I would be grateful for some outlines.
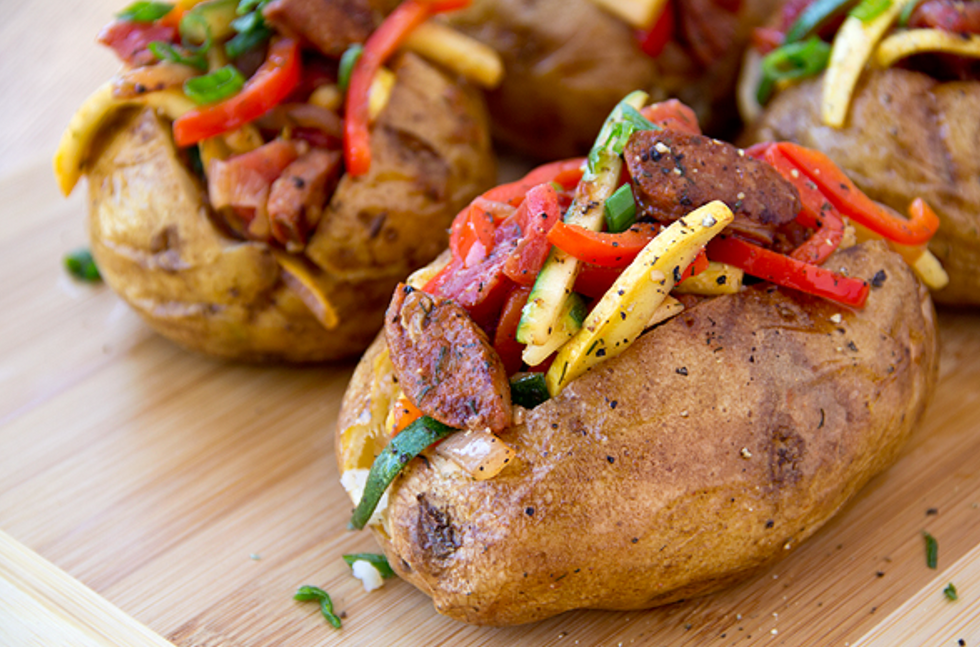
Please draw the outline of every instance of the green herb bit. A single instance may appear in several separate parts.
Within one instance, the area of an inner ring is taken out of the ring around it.
[[[358,561],[365,561],[369,563],[377,569],[383,578],[387,579],[395,576],[395,573],[384,555],[375,553],[359,553],[343,555],[343,559],[351,568]]]
[[[71,252],[64,257],[64,264],[66,269],[77,279],[88,282],[100,282],[102,278],[89,249],[85,248]]]
[[[849,15],[858,19],[862,22],[866,24],[883,13],[892,6],[892,0],[862,0],[859,4],[850,11]]]
[[[536,372],[520,373],[512,377],[510,382],[512,402],[527,409],[532,409],[551,398],[546,385],[544,373]]]
[[[260,11],[272,0],[242,0],[238,3],[237,12],[239,15],[243,15],[249,12],[256,11]]]
[[[148,44],[148,49],[157,59],[187,65],[203,71],[207,70],[208,64],[203,52],[196,51],[186,54],[182,52],[170,43],[163,41],[154,41]]]
[[[938,562],[938,543],[936,539],[927,532],[923,531],[923,535],[926,546],[926,558],[927,566],[931,569],[936,569]]]
[[[635,223],[636,207],[631,185],[627,183],[619,187],[605,202],[605,217],[607,232],[618,233],[624,231]]]
[[[903,28],[907,27],[908,23],[913,12],[920,2],[910,2],[904,6],[898,18],[898,26]]]
[[[956,589],[953,583],[949,583],[945,588],[943,592],[946,598],[950,601],[958,601],[958,594]]]
[[[342,625],[341,620],[335,613],[329,594],[318,587],[309,585],[305,585],[300,587],[294,595],[294,600],[303,602],[310,601],[319,601],[321,612],[325,619],[334,627],[339,629]]]
[[[245,82],[244,77],[235,66],[229,64],[206,75],[191,78],[185,81],[183,88],[186,95],[199,105],[215,103],[235,94],[240,91]]]
[[[798,41],[815,34],[836,17],[840,16],[857,4],[857,0],[816,0],[806,8],[792,24],[786,34],[784,42],[786,44]]]
[[[784,45],[771,52],[764,57],[761,64],[762,76],[757,92],[757,100],[764,105],[770,98],[777,82],[783,80],[794,80],[814,76],[826,68],[830,57],[831,45],[814,36],[804,41]]]
[[[393,438],[376,458],[369,472],[362,497],[355,510],[349,523],[349,528],[362,529],[368,522],[386,489],[405,465],[433,443],[453,433],[458,430],[441,423],[427,416],[423,416],[413,422]]]
[[[115,15],[118,19],[140,23],[151,23],[165,16],[173,10],[174,5],[169,3],[140,1],[132,3],[120,12]]]
[[[363,45],[359,44],[353,44],[344,51],[340,60],[338,74],[338,86],[341,91],[346,91],[354,68],[363,53]]]
[[[271,37],[273,32],[267,27],[264,26],[260,29],[256,29],[251,31],[238,33],[224,44],[225,51],[228,57],[232,59],[236,59],[246,52],[264,43]]]

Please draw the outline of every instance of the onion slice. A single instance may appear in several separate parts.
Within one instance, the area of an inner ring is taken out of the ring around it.
[[[495,476],[514,459],[515,451],[489,431],[478,431],[468,430],[452,434],[433,449],[436,454],[453,462],[477,480],[485,480]]]

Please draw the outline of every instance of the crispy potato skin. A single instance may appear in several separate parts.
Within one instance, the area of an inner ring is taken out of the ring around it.
[[[392,289],[410,270],[432,260],[446,244],[447,229],[454,215],[469,199],[492,183],[495,173],[485,109],[475,92],[458,85],[417,57],[406,56],[396,65],[397,83],[388,106],[376,123],[372,140],[373,164],[368,177],[343,178],[305,252],[319,284],[340,314],[341,324],[331,331],[324,328],[295,293],[283,284],[279,267],[268,245],[231,239],[215,227],[204,189],[178,158],[168,124],[149,110],[125,113],[102,131],[86,171],[89,182],[89,226],[93,253],[106,282],[158,332],[190,349],[229,359],[256,361],[318,362],[356,356],[370,343],[380,326]]]
[[[787,140],[824,151],[871,197],[904,214],[914,197],[923,197],[941,219],[940,230],[928,245],[950,275],[950,285],[932,295],[938,304],[980,306],[980,175],[980,82],[939,82],[924,74],[896,68],[865,73],[853,101],[846,126],[839,130],[821,124],[819,114],[821,79],[805,82],[779,93],[747,135],[747,141]]]
[[[523,422],[499,435],[517,452],[518,460],[492,479],[478,483],[434,457],[412,461],[390,490],[387,530],[373,528],[395,571],[432,597],[438,612],[469,623],[500,625],[533,622],[575,608],[642,609],[709,592],[729,584],[780,557],[817,530],[873,476],[892,462],[923,412],[936,382],[937,343],[931,298],[899,258],[876,242],[836,253],[829,265],[867,279],[883,269],[888,277],[860,312],[769,285],[706,301],[641,337],[630,350],[571,383],[559,396],[528,412]],[[372,364],[385,345],[379,339],[356,370],[340,416],[340,431],[356,423],[382,384],[372,384]]]
[[[718,33],[723,22],[730,56],[717,56],[706,70],[674,39],[655,60],[640,51],[633,30],[624,22],[597,7],[591,0],[475,0],[470,8],[446,15],[447,22],[499,51],[506,73],[500,86],[487,94],[496,134],[506,145],[543,160],[570,157],[587,152],[610,109],[629,92],[640,89],[650,92],[653,101],[676,97],[697,110],[702,126],[716,135],[733,126],[734,104],[732,96],[741,52],[753,26],[761,24],[776,6],[776,0],[744,0],[737,15],[716,10],[708,16],[691,12],[693,21],[703,23],[705,34]]]

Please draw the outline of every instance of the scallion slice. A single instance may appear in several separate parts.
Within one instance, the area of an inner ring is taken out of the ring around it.
[[[925,541],[926,553],[926,562],[929,569],[936,569],[938,564],[938,542],[932,535],[924,531],[923,536]]]
[[[131,4],[115,15],[118,19],[141,23],[151,23],[165,16],[173,10],[174,5],[169,3],[157,2],[140,1]]]
[[[341,556],[350,568],[357,561],[365,561],[369,563],[377,569],[383,578],[389,578],[394,577],[395,573],[384,555],[375,553],[359,553],[355,554],[349,554]]]
[[[77,279],[88,282],[96,282],[101,281],[101,275],[95,263],[90,250],[85,248],[71,252],[64,257],[64,264],[66,269]]]
[[[299,588],[293,596],[295,600],[303,602],[308,601],[315,601],[319,602],[321,612],[325,619],[334,627],[338,629],[342,626],[341,619],[334,612],[332,601],[328,593],[319,587],[308,585],[304,585]]]
[[[423,416],[415,421],[395,436],[376,458],[370,470],[361,499],[356,508],[349,523],[352,529],[362,529],[367,523],[373,513],[386,489],[405,465],[425,449],[437,441],[453,433],[458,430],[441,423],[427,416]]]
[[[235,94],[240,91],[245,82],[244,76],[234,66],[229,64],[206,75],[191,78],[184,82],[184,93],[192,100],[200,105],[215,103]]]
[[[917,2],[910,2],[903,7],[903,8],[898,19],[898,26],[904,28],[907,26],[912,14],[919,3]]]
[[[856,4],[858,0],[816,0],[805,9],[790,27],[786,34],[784,42],[786,44],[799,41],[809,36],[814,35],[834,18],[842,15],[849,10]]]
[[[863,23],[867,23],[880,15],[888,9],[892,5],[892,0],[863,0],[850,11],[849,15],[859,19]]]
[[[786,44],[767,54],[762,61],[762,77],[757,93],[757,100],[764,105],[770,98],[777,81],[798,79],[814,76],[827,67],[832,46],[813,35],[805,41]]]
[[[949,583],[945,588],[943,592],[946,598],[950,601],[958,601],[958,594],[956,588],[953,583]]]
[[[605,217],[607,232],[618,233],[624,231],[634,224],[635,220],[636,208],[631,185],[627,183],[619,187],[605,202]]]
[[[359,44],[353,44],[344,51],[340,60],[338,74],[338,86],[341,91],[346,91],[348,86],[353,69],[363,52],[363,45]]]
[[[153,41],[147,46],[150,51],[157,59],[187,65],[203,71],[207,70],[208,64],[203,52],[197,51],[186,53],[179,50],[172,44],[164,41]]]

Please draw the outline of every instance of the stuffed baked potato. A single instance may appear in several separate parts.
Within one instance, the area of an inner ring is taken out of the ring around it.
[[[980,140],[980,76],[976,61],[980,54],[980,1],[956,2],[945,0],[895,2],[887,12],[864,22],[852,15],[838,31],[832,19],[824,28],[814,27],[811,32],[834,40],[833,46],[823,44],[830,67],[813,79],[792,80],[793,73],[775,68],[784,52],[817,40],[789,42],[768,54],[764,60],[777,87],[761,112],[754,106],[758,75],[748,75],[742,80],[743,110],[756,118],[746,136],[746,141],[789,140],[823,151],[839,164],[869,196],[903,213],[917,195],[936,210],[942,225],[928,246],[948,276],[948,285],[941,281],[931,284],[938,304],[980,305],[980,188],[976,181],[980,168],[977,144]],[[777,35],[792,30],[794,23],[806,24],[809,9],[798,16],[782,16],[779,29],[766,30]],[[819,54],[806,55],[812,74],[820,71]],[[749,68],[759,72],[759,56]],[[838,14],[849,8],[844,2]],[[797,29],[801,39],[807,32]]]
[[[752,0],[729,2],[722,0],[683,0],[626,2],[583,0],[475,0],[470,8],[446,16],[448,23],[498,51],[504,63],[504,74],[499,86],[489,91],[487,97],[497,135],[515,149],[546,161],[586,153],[605,117],[622,96],[636,88],[643,88],[658,100],[676,96],[694,108],[709,131],[718,132],[735,127],[734,91],[739,59],[753,27],[764,22],[775,6],[774,0]]]
[[[337,455],[343,483],[356,506],[351,525],[372,528],[394,571],[432,597],[437,611],[468,623],[500,625],[526,623],[578,608],[643,609],[716,590],[779,558],[815,532],[897,454],[924,411],[936,382],[937,342],[932,299],[902,258],[876,239],[854,245],[853,232],[831,232],[805,214],[814,208],[833,221],[835,195],[810,189],[813,167],[787,164],[778,145],[751,154],[697,134],[689,113],[668,104],[645,109],[642,117],[619,105],[582,172],[580,160],[540,168],[520,182],[487,192],[455,221],[447,253],[396,291],[385,318],[385,334],[372,345],[354,372],[338,421]],[[602,197],[618,184],[624,162],[638,222],[623,230],[614,224],[618,198]],[[535,342],[534,329],[553,294],[566,294],[541,344]],[[480,250],[480,226],[492,219],[492,248]],[[707,240],[708,268],[692,276]],[[558,279],[573,267],[565,293]],[[606,225],[588,218],[606,210]]]
[[[232,58],[232,43],[244,34],[226,23],[238,15],[239,2],[211,0],[184,9],[178,27],[168,26],[169,14],[142,24],[126,15],[105,30],[101,39],[126,54],[124,71],[90,98],[70,124],[55,160],[56,175],[67,194],[82,173],[88,177],[90,233],[94,258],[106,282],[158,332],[188,348],[220,357],[251,361],[315,362],[355,356],[364,350],[380,326],[388,295],[399,280],[437,255],[446,244],[445,230],[456,211],[496,177],[486,112],[479,93],[455,75],[408,51],[392,57],[363,98],[370,121],[361,141],[371,160],[356,175],[343,155],[345,135],[340,115],[345,98],[338,88],[338,63],[325,35],[296,32],[289,22],[289,7],[303,3],[276,1],[245,16],[266,15],[258,43]],[[224,99],[198,107],[188,97],[187,83],[214,78],[228,70],[250,79]],[[196,62],[213,71],[204,76],[191,56],[201,54],[186,39],[195,15],[209,25],[210,52]],[[334,37],[342,42],[362,40],[375,25],[370,14],[362,27]],[[148,48],[146,38],[164,39],[163,32],[175,40],[167,45],[162,62]],[[207,118],[218,113],[234,122],[214,128]],[[166,61],[167,50],[183,58]],[[141,46],[132,34],[146,34]],[[347,123],[355,120],[347,104]]]

